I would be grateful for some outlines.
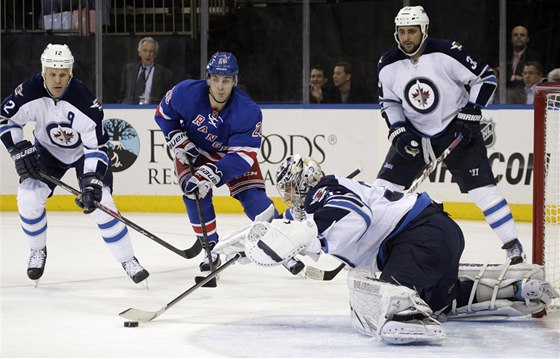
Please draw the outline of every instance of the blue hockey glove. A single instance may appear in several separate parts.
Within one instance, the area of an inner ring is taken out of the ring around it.
[[[190,158],[193,164],[199,155],[199,152],[197,148],[188,138],[185,132],[176,130],[169,133],[167,137],[168,139],[167,145],[174,153],[176,158],[183,164],[188,164],[189,162],[187,156]]]
[[[96,208],[94,202],[100,202],[102,198],[102,190],[103,182],[93,173],[88,173],[83,175],[80,179],[80,187],[82,192],[75,200],[76,204],[83,209],[83,213],[88,214],[93,212]]]
[[[420,139],[415,135],[409,131],[403,126],[396,126],[390,128],[388,138],[392,145],[401,156],[407,159],[411,159],[418,155],[421,151],[420,146]]]
[[[462,133],[464,138],[463,139],[464,143],[469,143],[474,137],[478,136],[481,132],[480,122],[482,117],[481,109],[476,107],[472,104],[469,103],[464,107],[460,110],[456,117],[457,119],[457,125],[458,131]]]
[[[212,189],[212,187],[218,184],[222,178],[223,174],[214,164],[210,163],[200,167],[184,184],[182,187],[186,197],[190,199],[196,199],[197,192],[200,199],[204,198]]]
[[[25,140],[17,143],[9,149],[9,153],[15,163],[16,170],[22,181],[27,178],[42,179],[39,170],[43,168],[37,149],[29,140]]]

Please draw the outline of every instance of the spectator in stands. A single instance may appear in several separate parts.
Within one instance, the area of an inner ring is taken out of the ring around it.
[[[373,96],[369,95],[365,87],[352,79],[352,69],[351,64],[345,61],[340,61],[335,64],[333,72],[333,83],[335,87],[333,92],[333,96],[329,99],[328,103],[373,103]]]
[[[547,77],[547,81],[550,82],[560,82],[560,68],[555,68],[548,73]]]
[[[535,90],[538,83],[542,82],[543,78],[543,68],[541,64],[535,61],[530,61],[525,63],[522,74],[523,78],[524,86],[523,88],[519,88],[515,91],[508,91],[508,103],[525,104],[533,104]]]
[[[144,37],[139,41],[138,48],[138,55],[141,61],[130,63],[124,66],[121,76],[121,85],[119,93],[118,102],[124,103],[139,104],[158,103],[169,89],[173,87],[173,75],[171,71],[162,65],[155,63],[158,54],[159,46],[158,42],[151,37]]]
[[[332,86],[328,83],[328,77],[325,70],[323,66],[319,64],[311,66],[310,75],[309,102],[315,104],[326,103],[332,98],[334,94],[334,90]],[[303,93],[302,89],[299,89],[294,96],[293,101],[301,103],[303,98]]]
[[[515,92],[515,89],[523,88],[524,84],[522,72],[523,72],[524,66],[528,61],[535,61],[540,62],[540,55],[536,52],[528,48],[529,39],[530,41],[528,30],[525,26],[516,26],[512,29],[511,36],[511,47],[512,54],[507,64],[507,81],[506,85],[507,89]]]

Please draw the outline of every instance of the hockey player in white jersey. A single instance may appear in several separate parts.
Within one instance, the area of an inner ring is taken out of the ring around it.
[[[463,141],[444,162],[458,184],[461,191],[468,194],[482,211],[488,223],[501,242],[507,258],[513,264],[522,262],[525,258],[510,208],[497,186],[488,157],[480,127],[482,117],[481,108],[491,103],[497,85],[495,76],[488,65],[470,55],[462,45],[454,41],[433,39],[428,37],[429,19],[422,6],[408,6],[401,9],[395,19],[395,39],[398,45],[382,55],[378,65],[379,95],[381,113],[389,128],[389,140],[392,145],[380,170],[375,184],[401,191],[409,187],[424,165],[435,159],[454,139],[459,132],[463,133]]]
[[[316,260],[322,252],[333,255],[351,267],[348,278],[352,324],[357,331],[380,338],[385,342],[399,344],[422,342],[438,342],[447,337],[439,319],[494,317],[503,318],[527,315],[541,311],[558,294],[552,286],[544,280],[543,267],[524,263],[514,265],[492,266],[474,265],[460,270],[459,262],[464,246],[464,239],[460,228],[442,209],[441,205],[431,200],[427,193],[407,194],[333,175],[324,176],[318,163],[312,159],[294,155],[286,160],[277,173],[277,188],[292,212],[303,205],[304,221],[276,219],[270,223],[258,221],[220,241],[215,250],[229,256],[238,253],[243,253],[242,264],[251,261],[262,266],[276,266],[299,254],[307,255]]]
[[[111,193],[113,180],[110,161],[107,152],[108,138],[102,127],[103,113],[101,104],[82,82],[72,76],[74,58],[68,46],[59,44],[48,44],[41,56],[42,71],[22,83],[2,103],[0,122],[0,138],[14,161],[20,180],[17,196],[17,203],[21,226],[31,250],[27,273],[28,277],[37,282],[43,274],[47,257],[47,222],[46,201],[53,193],[55,185],[41,176],[41,170],[60,180],[69,168],[75,168],[82,194],[75,200],[86,214],[92,215],[100,230],[102,237],[117,260],[121,263],[127,274],[136,284],[144,280],[150,275],[135,258],[127,226],[95,207],[95,201],[117,212]],[[24,138],[23,127],[30,122],[34,124],[34,143]]]

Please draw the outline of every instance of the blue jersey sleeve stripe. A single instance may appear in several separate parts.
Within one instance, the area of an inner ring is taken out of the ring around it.
[[[354,212],[362,217],[368,228],[369,228],[370,224],[371,224],[371,220],[368,215],[359,208],[354,204],[350,202],[338,200],[339,201],[334,201],[330,202],[330,200],[327,204],[327,206],[329,206],[341,208],[348,209]]]

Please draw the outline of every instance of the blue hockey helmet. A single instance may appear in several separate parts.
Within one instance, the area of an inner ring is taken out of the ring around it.
[[[208,75],[232,76],[235,77],[237,76],[239,69],[236,57],[233,53],[229,52],[218,51],[212,56],[207,65],[206,69]]]

